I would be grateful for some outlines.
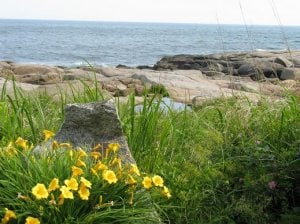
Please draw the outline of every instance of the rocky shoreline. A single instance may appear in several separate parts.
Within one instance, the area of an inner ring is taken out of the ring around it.
[[[272,97],[280,97],[287,88],[299,94],[300,68],[300,51],[295,51],[291,52],[239,52],[204,55],[179,55],[164,57],[152,67],[146,66],[139,66],[135,68],[120,65],[115,68],[82,66],[69,68],[70,67],[24,64],[20,64],[8,61],[0,61],[0,92],[6,78],[14,78],[22,89],[27,92],[34,91],[45,91],[54,96],[59,94],[60,89],[70,93],[70,85],[80,91],[84,91],[82,85],[82,81],[92,84],[96,79],[100,86],[113,96],[126,96],[133,92],[137,96],[142,96],[145,89],[151,88],[151,86],[163,85],[167,90],[171,98],[178,102],[198,104],[206,100],[221,97],[240,97],[245,96],[252,100],[257,101],[262,95]],[[9,94],[12,90],[10,88],[11,84],[9,80],[7,90]]]

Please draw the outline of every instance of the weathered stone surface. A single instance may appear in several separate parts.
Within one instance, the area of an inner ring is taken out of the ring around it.
[[[278,77],[281,73],[283,69],[283,65],[277,64],[278,63],[264,62],[256,62],[252,63],[247,63],[242,65],[238,70],[238,74],[242,76],[253,76],[261,74],[263,75],[262,78],[265,76],[265,77],[272,78]]]
[[[280,76],[281,81],[282,80],[287,80],[291,79],[296,80],[300,80],[300,68],[286,68],[284,69],[283,70]]]
[[[213,71],[203,71],[203,75],[204,74],[209,77],[215,78],[219,78],[220,79],[225,77],[225,74],[223,72]]]
[[[4,61],[0,61],[0,70],[6,69],[10,69],[11,65],[8,63]]]
[[[286,58],[282,57],[279,57],[275,58],[274,62],[278,64],[280,64],[284,66],[285,67],[292,67],[293,65],[293,63]]]
[[[15,74],[18,75],[32,74],[34,73],[42,75],[44,74],[51,73],[58,73],[62,71],[58,68],[53,67],[44,65],[35,65],[17,64],[13,63],[12,69]]]
[[[53,72],[49,72],[45,74],[40,74],[32,73],[20,75],[15,76],[15,79],[20,82],[25,83],[36,84],[40,85],[53,84],[58,83],[62,81],[62,76],[61,78],[60,74]]]
[[[295,67],[300,66],[300,51],[292,51],[294,52],[285,51],[275,52],[234,52],[204,55],[177,55],[164,57],[153,66],[154,70],[181,70],[179,69],[187,70],[214,71],[224,72],[227,75],[233,75],[250,76],[257,80],[268,78],[274,78],[279,77],[284,67],[292,67],[294,62]],[[239,69],[238,73],[236,73],[235,69]]]
[[[101,74],[91,71],[87,71],[79,69],[73,68],[69,68],[71,69],[65,69],[63,73],[62,72],[62,76],[64,80],[89,80],[91,81],[97,79],[95,80],[100,81],[104,79],[104,76]]]
[[[121,145],[120,156],[124,162],[131,163],[135,163],[129,149],[125,138],[122,129],[113,100],[100,102],[83,104],[70,104],[65,107],[65,119],[59,131],[53,138],[59,142],[69,142],[75,147],[91,148],[99,143],[105,146],[110,143],[118,143]]]

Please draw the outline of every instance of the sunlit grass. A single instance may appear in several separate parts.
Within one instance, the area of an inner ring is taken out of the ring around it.
[[[50,216],[53,223],[98,223],[94,220],[101,220],[101,223],[112,223],[111,217],[115,218],[114,223],[143,223],[147,218],[150,223],[158,223],[146,205],[153,202],[164,222],[177,223],[272,223],[276,222],[291,223],[291,219],[296,220],[299,215],[296,207],[300,207],[296,184],[299,183],[300,113],[300,102],[298,97],[288,93],[279,101],[271,102],[263,99],[257,104],[245,99],[220,99],[207,102],[200,107],[192,110],[176,111],[166,108],[162,110],[160,99],[155,96],[145,98],[141,112],[135,111],[135,97],[130,95],[128,103],[124,105],[118,104],[118,111],[127,140],[139,168],[148,175],[139,178],[135,176],[126,180],[132,183],[137,180],[143,190],[154,187],[161,190],[152,194],[152,200],[145,194],[134,194],[133,207],[130,203],[131,193],[125,190],[127,185],[121,185],[113,190],[109,189],[106,194],[102,194],[104,183],[108,186],[116,185],[114,175],[109,172],[104,175],[100,173],[102,182],[96,183],[97,178],[92,171],[84,174],[84,178],[92,183],[89,199],[93,198],[89,208],[84,207],[88,203],[80,197],[78,190],[73,192],[74,199],[65,199],[66,207],[63,211],[68,217],[54,209],[48,216],[43,216],[39,204],[29,203],[30,207],[24,212],[15,208],[20,205],[24,210],[26,202],[17,197],[29,197],[32,201],[36,199],[31,189],[38,184],[43,184],[47,190],[53,178],[58,178],[60,186],[72,177],[72,165],[86,170],[83,164],[92,169],[93,159],[77,161],[71,160],[68,150],[59,149],[59,143],[53,145],[60,150],[52,154],[52,158],[65,158],[52,160],[54,165],[49,167],[49,159],[45,157],[33,159],[30,153],[31,146],[43,143],[43,130],[48,129],[57,132],[64,118],[64,106],[68,103],[101,101],[106,96],[97,85],[82,83],[84,91],[79,93],[74,87],[68,96],[63,90],[57,100],[42,92],[29,96],[15,86],[13,96],[7,95],[4,85],[0,101],[0,131],[1,147],[7,150],[10,142],[15,142],[20,137],[18,147],[18,156],[14,156],[9,160],[2,154],[0,181],[5,192],[0,193],[2,200],[1,205],[0,218],[5,218],[6,208],[15,212],[18,219],[23,221],[27,216],[38,217],[47,220]],[[103,203],[118,202],[119,207],[110,206],[92,215],[88,212],[100,201],[100,190]],[[155,186],[151,172],[163,178],[163,185],[170,189]],[[54,200],[58,205],[60,190],[54,191]],[[93,186],[99,186],[98,194],[92,193]],[[22,148],[22,138],[28,140]],[[116,168],[118,167],[118,160],[114,161]],[[76,180],[80,185],[80,175]],[[49,194],[47,200],[52,201]],[[169,194],[173,196],[167,200]],[[28,152],[22,152],[26,148]],[[10,145],[16,147],[15,143]]]

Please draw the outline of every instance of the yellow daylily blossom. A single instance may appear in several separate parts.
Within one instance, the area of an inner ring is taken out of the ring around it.
[[[167,196],[165,197],[170,198],[171,196],[171,195],[168,188],[165,186],[163,186],[162,195]]]
[[[152,186],[152,179],[151,178],[146,176],[146,178],[145,176],[142,182],[144,188],[146,189],[150,189]]]
[[[32,188],[32,193],[38,200],[48,198],[49,194],[44,184],[38,183],[37,185]]]
[[[3,153],[4,152],[10,156],[13,156],[18,154],[18,152],[14,146],[13,147],[13,142],[10,141],[7,146],[3,149]]]
[[[25,224],[40,224],[40,223],[39,219],[38,219],[30,216],[26,218],[26,220]]]
[[[13,211],[6,208],[4,208],[5,212],[5,214],[3,218],[1,219],[1,223],[4,224],[8,223],[11,219],[17,219],[16,215]]]
[[[69,143],[61,143],[60,142],[59,147],[63,148],[63,147],[67,148],[71,148],[71,144]]]
[[[156,186],[163,187],[164,181],[162,177],[158,175],[156,175],[152,177],[153,184]]]
[[[101,150],[102,149],[102,145],[101,144],[97,144],[97,146],[96,144],[92,150],[93,151],[95,152]]]
[[[91,152],[90,155],[92,157],[96,160],[100,158],[101,157],[101,153],[99,152],[98,152],[94,151],[96,152]]]
[[[121,159],[116,157],[112,160],[112,161],[110,165],[112,166],[117,165],[118,165],[118,168],[121,169],[122,169]]]
[[[129,204],[132,205],[133,203],[134,193],[132,191],[130,194]]]
[[[118,180],[114,172],[115,171],[109,170],[104,170],[103,173],[103,179],[107,181],[109,184],[116,183]]]
[[[81,183],[79,188],[78,193],[81,199],[84,200],[88,200],[90,193],[89,189],[87,187],[84,183]]]
[[[71,170],[72,168],[72,177],[76,177],[83,174],[84,173],[82,169],[76,166],[72,166]]]
[[[58,205],[63,205],[64,201],[64,197],[63,194],[60,194],[58,202]],[[72,193],[72,192],[71,191],[71,193]]]
[[[53,190],[59,189],[60,185],[59,187],[59,179],[57,178],[53,178],[48,187],[48,192],[55,191]]]
[[[48,130],[44,130],[43,132],[44,136],[44,141],[47,141],[55,135],[54,132]]]
[[[77,161],[77,164],[75,164],[79,167],[86,167],[86,163],[84,162],[79,158]]]
[[[83,177],[82,178],[81,176],[80,181],[85,187],[90,188],[91,188],[92,184],[92,183]]]
[[[120,148],[121,147],[119,143],[110,143],[108,146],[109,150],[114,152],[114,153],[118,152],[118,151]]]
[[[78,183],[76,179],[74,178],[69,178],[71,179],[66,179],[64,182],[67,187],[71,190],[75,190],[74,191],[78,190]]]
[[[140,176],[140,172],[136,164],[130,164],[131,167],[130,168],[129,173],[131,174],[135,174],[139,176]]]
[[[61,192],[60,200],[62,200],[61,198],[66,199],[74,199],[74,195],[73,194],[68,187],[64,186],[63,185],[60,189]],[[59,204],[61,203],[60,201]]]
[[[83,157],[87,157],[87,153],[83,150],[80,148],[79,147],[78,152],[79,158]]]
[[[52,143],[52,149],[55,150],[58,148],[59,148],[59,144],[55,139]]]
[[[92,175],[93,173],[95,176],[99,176],[98,175],[97,171],[93,168],[91,168]]]
[[[25,151],[29,149],[28,140],[26,140],[20,137],[19,136],[15,142],[15,144],[19,146],[24,150],[25,150]]]
[[[128,175],[127,184],[132,185],[136,184],[137,182],[129,173]]]
[[[99,161],[98,161],[96,165],[93,167],[95,171],[103,170],[107,170],[108,169],[107,166]]]

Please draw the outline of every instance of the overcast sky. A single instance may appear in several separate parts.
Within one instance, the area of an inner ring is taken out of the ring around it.
[[[300,26],[300,0],[0,0],[0,18],[15,19],[37,19],[82,20],[111,21],[127,21],[150,22],[201,23],[210,23],[231,24],[260,24],[279,25],[278,17],[283,25],[296,25]]]

